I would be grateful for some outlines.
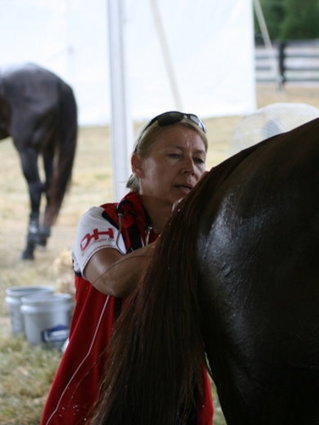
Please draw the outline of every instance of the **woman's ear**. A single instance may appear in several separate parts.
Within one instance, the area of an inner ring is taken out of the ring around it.
[[[131,167],[134,174],[139,178],[143,177],[144,171],[143,173],[142,159],[138,154],[134,153],[131,158]]]

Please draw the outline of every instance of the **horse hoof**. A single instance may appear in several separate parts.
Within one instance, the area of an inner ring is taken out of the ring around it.
[[[48,239],[50,235],[50,229],[44,226],[40,228],[37,234],[37,245],[44,247],[46,247]]]
[[[47,243],[47,239],[45,238],[43,238],[39,237],[37,243],[38,245],[42,247],[46,247]]]
[[[21,256],[21,259],[24,260],[34,260],[34,256],[33,252],[30,252],[26,250],[26,251],[23,252]]]

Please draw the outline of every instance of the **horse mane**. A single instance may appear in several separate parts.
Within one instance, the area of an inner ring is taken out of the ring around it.
[[[185,424],[190,412],[196,405],[196,396],[201,392],[202,372],[205,361],[205,346],[201,332],[202,319],[198,294],[199,272],[197,264],[197,237],[200,215],[207,201],[212,199],[214,192],[234,168],[253,148],[249,148],[214,168],[206,175],[187,198],[175,210],[160,237],[151,264],[118,320],[110,346],[105,378],[99,399],[91,425],[158,425]]]

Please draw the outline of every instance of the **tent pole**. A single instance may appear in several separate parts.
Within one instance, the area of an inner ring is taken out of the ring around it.
[[[254,9],[255,11],[257,20],[261,30],[262,36],[265,46],[268,51],[270,57],[274,75],[278,85],[278,87],[281,87],[281,80],[277,64],[277,59],[269,34],[262,9],[259,0],[253,0]]]
[[[132,146],[132,129],[131,120],[128,113],[127,90],[126,84],[125,49],[123,33],[123,16],[124,0],[108,0],[109,53],[110,65],[110,81],[111,103],[111,130],[112,152],[112,163],[113,195],[117,201],[126,193],[125,185],[130,172],[130,154]]]

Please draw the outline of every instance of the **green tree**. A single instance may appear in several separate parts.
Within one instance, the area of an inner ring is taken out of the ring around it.
[[[308,39],[319,38],[319,0],[259,0],[264,16],[269,34],[272,40],[289,40]],[[261,33],[258,23],[255,16],[255,35],[260,37]]]
[[[284,0],[260,0],[260,5],[262,9],[265,20],[270,37],[273,41],[280,37],[281,25],[285,17],[285,9]],[[262,35],[255,15],[255,32],[257,36]]]
[[[319,38],[319,0],[308,0],[304,1],[296,0],[283,0],[285,13],[284,11],[285,17],[280,26],[280,30],[278,34],[279,38],[283,40],[292,39],[308,39]]]

